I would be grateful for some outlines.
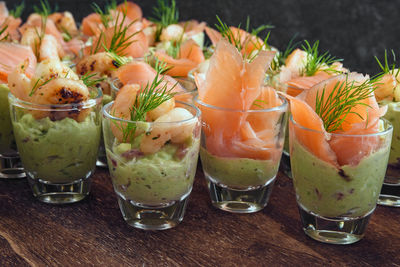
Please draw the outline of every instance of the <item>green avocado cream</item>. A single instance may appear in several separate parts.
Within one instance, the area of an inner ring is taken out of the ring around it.
[[[386,119],[392,123],[393,127],[393,133],[391,147],[390,155],[389,160],[389,164],[393,164],[398,168],[400,173],[400,102],[389,102],[391,103],[387,103],[388,108],[387,112],[384,117]]]
[[[15,143],[11,121],[10,116],[8,97],[9,89],[6,84],[0,84],[0,154],[3,153],[12,152],[9,150],[16,150]]]
[[[199,139],[198,138],[189,142],[184,146],[173,144],[166,144],[157,152],[153,154],[145,155],[139,151],[136,144],[123,143],[113,145],[111,150],[107,148],[107,154],[108,164],[116,192],[125,199],[133,201],[140,204],[152,206],[157,205],[166,205],[171,202],[179,200],[186,196],[191,192],[194,176],[196,171],[199,145]]]
[[[373,153],[361,160],[357,166],[343,165],[340,169],[316,157],[296,141],[293,141],[291,148],[291,161],[293,180],[298,202],[304,209],[320,216],[333,218],[336,217],[358,217],[366,215],[374,209],[379,195],[385,174],[389,151],[388,147]]]
[[[53,183],[66,183],[75,181],[86,177],[94,169],[100,140],[100,124],[94,113],[90,114],[84,121],[78,122],[68,117],[58,121],[52,121],[47,117],[36,121],[31,114],[27,113],[22,116],[18,121],[13,123],[15,136],[18,148],[24,168],[32,177]]]
[[[205,149],[201,147],[200,153],[203,169],[208,176],[216,182],[224,185],[232,189],[244,190],[265,185],[271,180],[275,178],[279,165],[279,161],[265,160],[258,160],[246,158],[237,158],[219,157],[211,154]]]

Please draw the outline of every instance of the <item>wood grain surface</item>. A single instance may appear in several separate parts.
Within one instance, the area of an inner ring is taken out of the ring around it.
[[[203,174],[198,170],[193,190],[183,222],[174,229],[156,232],[148,232],[131,227],[125,223],[121,215],[107,170],[98,169],[94,176],[91,196],[79,203],[62,206],[48,205],[35,200],[26,181],[0,181],[0,266],[308,266],[400,266],[400,209],[378,206],[370,221],[364,239],[355,244],[346,246],[322,244],[307,237],[302,231],[291,180],[279,173],[269,204],[263,211],[253,214],[232,214],[215,209],[211,205]]]

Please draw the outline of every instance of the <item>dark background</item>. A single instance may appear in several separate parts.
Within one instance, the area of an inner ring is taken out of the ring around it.
[[[394,49],[395,52],[399,52],[400,42],[400,0],[285,0],[204,0],[200,1],[186,0],[176,0],[180,15],[180,20],[196,19],[205,21],[213,27],[216,22],[216,14],[229,25],[237,25],[246,21],[248,15],[251,19],[251,26],[256,27],[262,24],[272,24],[276,27],[272,30],[269,43],[283,50],[288,42],[296,32],[298,40],[306,39],[312,42],[320,39],[320,50],[325,51],[329,50],[331,54],[339,58],[343,58],[345,66],[354,71],[373,74],[377,73],[379,69],[374,58],[375,55],[382,59],[385,49]],[[84,16],[92,12],[91,5],[92,1],[82,0],[60,0],[56,1],[48,0],[53,7],[56,3],[60,11],[68,10],[73,13],[77,21],[81,20]],[[157,0],[140,0],[134,1],[141,6],[145,17],[151,16],[153,6]],[[33,5],[41,3],[36,0],[25,0],[27,8],[24,13],[25,18],[33,9]],[[11,8],[22,1],[6,0],[7,6]],[[108,1],[98,0],[98,5],[102,6]]]

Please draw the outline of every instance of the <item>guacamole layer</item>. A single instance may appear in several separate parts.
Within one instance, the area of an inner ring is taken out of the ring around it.
[[[389,154],[388,147],[375,152],[361,160],[359,164],[355,166],[347,165],[341,166],[340,169],[316,157],[295,140],[291,146],[291,161],[293,180],[298,202],[302,207],[309,211],[324,217],[358,217],[363,216],[370,212],[375,208],[380,192],[385,174]]]
[[[238,158],[220,157],[210,154],[207,150],[202,147],[200,153],[203,169],[213,180],[232,189],[244,190],[262,186],[266,184],[276,176],[279,165],[279,161],[267,160],[258,160],[246,158]]]
[[[56,121],[52,121],[47,117],[36,121],[31,114],[27,113],[22,116],[18,121],[13,123],[15,136],[18,148],[23,165],[26,171],[36,179],[39,179],[53,183],[69,183],[84,178],[94,169],[97,156],[100,138],[100,123],[94,112],[86,117],[84,121],[78,122],[70,118],[66,118]]]
[[[108,163],[114,186],[115,191],[125,199],[133,201],[142,205],[147,205],[151,206],[158,205],[166,205],[174,201],[180,200],[191,192],[197,164],[199,145],[199,139],[197,138],[183,145],[165,144],[159,151],[153,154],[145,155],[139,151],[136,144],[123,143],[119,144],[114,144],[111,149],[107,149],[107,155]]]
[[[386,103],[388,107],[387,112],[384,117],[392,123],[393,127],[393,133],[391,147],[390,155],[388,165],[387,176],[389,176],[392,183],[400,183],[400,102],[392,102]]]
[[[0,154],[3,153],[11,152],[12,150],[16,150],[15,140],[14,138],[12,126],[10,116],[10,112],[8,98],[9,88],[4,84],[0,84]]]

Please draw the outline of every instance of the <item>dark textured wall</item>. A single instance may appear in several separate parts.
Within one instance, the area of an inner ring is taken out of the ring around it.
[[[181,19],[186,20],[192,18],[205,21],[212,25],[216,23],[215,15],[218,14],[227,24],[236,25],[245,21],[248,15],[251,19],[251,25],[255,27],[261,24],[272,23],[275,27],[271,32],[270,43],[282,49],[296,32],[299,40],[306,39],[311,41],[320,40],[320,50],[328,50],[337,57],[344,59],[344,64],[352,70],[367,73],[376,73],[378,69],[373,56],[378,54],[381,58],[385,49],[394,49],[400,55],[400,24],[399,18],[400,6],[400,0],[204,0],[200,1],[186,0],[177,0]],[[82,0],[62,0],[56,1],[48,0],[52,5],[56,2],[60,10],[71,10],[79,21],[83,16],[92,12],[90,5],[92,1]],[[142,7],[145,16],[151,15],[152,7],[157,0],[140,0],[134,1]],[[32,6],[40,2],[36,0],[24,0],[28,7],[23,16],[32,11]],[[7,0],[7,5],[11,7],[20,0]],[[107,2],[98,0],[97,4],[101,5]]]

